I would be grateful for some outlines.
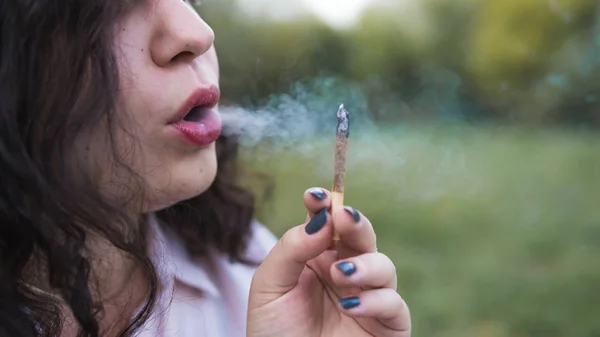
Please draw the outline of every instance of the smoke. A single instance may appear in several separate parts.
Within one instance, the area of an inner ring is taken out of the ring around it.
[[[230,106],[221,106],[220,110],[224,125],[223,134],[230,136],[235,136],[243,146],[252,147],[267,141],[280,149],[291,145],[295,149],[335,136],[338,108],[342,103],[350,115],[350,130],[352,143],[367,140],[371,144],[382,141],[379,136],[386,125],[393,125],[394,131],[401,133],[405,126],[401,123],[415,117],[416,112],[423,117],[428,113],[435,122],[455,124],[470,115],[483,115],[482,111],[459,96],[463,83],[455,72],[435,67],[422,67],[418,73],[419,79],[409,84],[414,88],[418,88],[413,95],[403,95],[392,88],[375,85],[371,82],[359,84],[333,77],[318,77],[312,80],[293,84],[287,92],[271,95],[261,105],[254,107]],[[369,107],[369,100],[376,103],[376,107]]]
[[[245,149],[244,154],[256,161],[255,154],[268,154],[270,158],[293,153],[295,158],[305,158],[316,165],[315,172],[322,177],[329,177],[333,171],[334,150],[337,122],[337,112],[341,103],[350,114],[350,131],[348,157],[346,163],[349,172],[367,162],[378,162],[384,154],[397,158],[396,163],[402,166],[403,160],[393,153],[394,144],[384,142],[384,128],[377,124],[369,110],[366,94],[361,87],[350,82],[330,77],[322,77],[303,83],[295,83],[287,93],[274,94],[258,107],[222,106],[220,110],[223,122],[223,135],[234,136]],[[367,143],[370,151],[362,150]]]
[[[329,176],[333,170],[333,156],[338,109],[341,103],[350,114],[350,131],[347,167],[349,171],[368,163],[383,163],[396,171],[407,164],[407,158],[416,159],[407,155],[417,146],[415,136],[407,137],[411,132],[410,111],[404,119],[388,121],[389,116],[371,110],[368,97],[386,110],[394,111],[405,110],[431,114],[430,125],[444,125],[446,133],[461,132],[465,115],[479,112],[461,99],[459,93],[462,82],[454,72],[433,67],[425,67],[419,72],[420,78],[413,85],[419,88],[412,97],[400,95],[383,86],[375,93],[367,87],[349,81],[331,77],[319,77],[313,80],[294,84],[287,92],[272,95],[257,107],[221,106],[220,111],[224,126],[222,134],[235,137],[245,149],[245,154],[251,156],[257,151],[272,157],[292,153],[297,157],[309,158],[318,165],[317,171],[324,176]],[[436,165],[441,167],[456,154],[455,144],[438,144],[444,155],[439,157]]]
[[[350,113],[352,136],[368,135],[371,139],[378,129],[368,112],[367,98],[359,87],[331,78],[321,78],[309,83],[296,83],[288,93],[273,95],[266,100],[265,104],[255,108],[249,108],[237,106],[224,106],[220,108],[224,126],[223,133],[229,136],[235,136],[243,146],[253,146],[265,142],[271,143],[280,148],[290,146],[296,147],[303,144],[309,145],[321,139],[335,136],[338,108],[342,103]]]

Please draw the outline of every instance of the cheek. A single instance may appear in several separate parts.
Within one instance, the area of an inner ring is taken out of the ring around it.
[[[215,47],[213,46],[205,55],[207,64],[208,64],[214,74],[216,74],[217,80],[219,77],[219,65],[218,58]]]
[[[79,142],[76,147],[77,159],[84,164],[103,195],[110,200],[120,204],[127,203],[125,207],[136,212],[146,213],[166,208],[176,203],[198,196],[207,190],[213,182],[217,173],[217,158],[214,144],[202,149],[191,152],[181,151],[175,151],[171,148],[162,144],[145,141],[143,136],[135,141],[128,132],[114,131],[116,142],[114,148],[109,146],[108,133],[99,129],[93,136]],[[79,169],[85,169],[81,165],[70,165]]]
[[[132,201],[137,198],[130,192],[141,190],[140,186],[135,186],[140,182],[135,180],[130,170],[137,172],[137,165],[130,154],[133,145],[131,140],[127,140],[123,135],[116,131],[110,131],[105,120],[92,130],[80,136],[75,142],[71,154],[67,156],[68,166],[73,171],[71,176],[78,177],[84,172],[96,189],[108,200],[118,203],[122,203],[126,200]]]

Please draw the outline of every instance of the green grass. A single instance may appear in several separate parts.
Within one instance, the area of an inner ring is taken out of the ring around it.
[[[415,336],[456,337],[585,337],[600,336],[600,223],[600,136],[556,130],[535,130],[512,128],[454,126],[450,127],[430,127],[390,128],[378,134],[352,135],[347,176],[346,203],[359,209],[372,221],[378,235],[379,250],[391,257],[398,269],[399,291],[411,306]],[[332,178],[333,142],[331,137],[284,146],[263,146],[242,151],[250,170],[267,174],[274,180],[272,199],[261,202],[259,218],[278,235],[303,221],[305,214],[302,203],[302,191],[311,186],[330,187]],[[260,192],[258,180],[250,180],[248,184]]]

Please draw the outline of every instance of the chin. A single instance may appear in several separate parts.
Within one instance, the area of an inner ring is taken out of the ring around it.
[[[155,191],[162,191],[155,194],[153,202],[148,203],[153,206],[145,210],[145,212],[153,212],[161,210],[183,201],[191,199],[198,196],[207,191],[214,181],[217,174],[217,163],[216,154],[213,146],[211,151],[202,151],[196,154],[197,158],[191,158],[171,166],[168,175],[159,179],[161,183],[152,185],[161,187],[154,188]]]
[[[179,191],[180,193],[175,198],[175,203],[191,199],[198,196],[207,191],[215,180],[217,171],[215,166],[215,170],[207,170],[203,172],[200,176],[189,176],[189,178],[181,182],[181,186],[185,186]]]

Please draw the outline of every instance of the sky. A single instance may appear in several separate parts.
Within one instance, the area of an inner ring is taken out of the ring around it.
[[[328,23],[334,26],[342,27],[352,25],[359,16],[363,9],[365,9],[373,0],[302,0],[308,8]]]
[[[344,27],[351,26],[358,18],[363,9],[374,0],[290,0],[286,1],[274,0],[239,0],[238,2],[249,14],[266,15],[274,19],[288,19],[308,12],[312,12],[334,27]]]

